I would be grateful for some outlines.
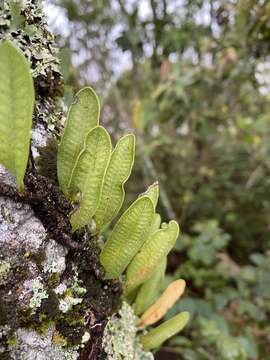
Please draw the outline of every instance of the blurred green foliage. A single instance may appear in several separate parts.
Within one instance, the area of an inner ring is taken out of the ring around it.
[[[270,283],[269,277],[270,263],[270,251],[264,254],[254,253],[250,254],[247,265],[238,265],[230,256],[227,251],[228,243],[233,239],[220,228],[216,219],[194,224],[192,234],[183,236],[176,249],[179,254],[185,253],[187,257],[172,275],[168,276],[168,281],[172,278],[184,277],[187,281],[187,295],[172,311],[169,316],[180,310],[189,310],[193,317],[189,331],[191,337],[176,337],[169,345],[175,347],[175,351],[181,353],[182,359],[222,359],[226,360],[237,359],[267,359],[269,352],[269,337]]]
[[[188,296],[184,297],[173,311],[188,310],[193,313],[193,319],[184,336],[175,338],[164,346],[157,355],[157,359],[233,359],[269,359],[270,348],[269,327],[270,307],[270,243],[269,239],[270,219],[270,68],[269,64],[270,46],[270,3],[266,0],[182,0],[110,1],[56,0],[57,5],[65,8],[71,31],[61,44],[70,49],[72,56],[80,54],[80,83],[96,82],[103,91],[103,122],[109,125],[116,139],[131,128],[136,130],[138,139],[135,171],[128,185],[128,192],[141,190],[158,178],[160,185],[160,212],[164,218],[177,218],[184,233],[169,261],[169,278],[181,277],[187,279]],[[67,83],[73,82],[74,67],[65,56],[65,64],[69,63],[69,72],[65,71]]]

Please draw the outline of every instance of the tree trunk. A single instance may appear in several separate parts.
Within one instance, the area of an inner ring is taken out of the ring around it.
[[[31,155],[25,179],[27,197],[23,198],[16,191],[14,178],[0,165],[0,356],[1,360],[10,359],[44,360],[73,359],[102,359],[107,357],[102,349],[103,331],[109,316],[118,308],[121,285],[118,281],[106,281],[102,279],[103,271],[99,264],[99,255],[98,238],[91,236],[90,231],[84,230],[71,238],[68,214],[70,207],[58,189],[56,177],[56,161],[57,143],[62,125],[64,121],[63,106],[59,98],[63,91],[63,84],[53,35],[46,29],[41,0],[26,0],[19,2],[5,0],[0,3],[0,39],[8,38],[18,45],[31,63],[32,74],[35,81],[36,102],[32,134]]]

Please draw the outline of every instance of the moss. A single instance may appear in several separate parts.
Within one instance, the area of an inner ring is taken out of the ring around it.
[[[42,249],[41,249],[35,253],[32,253],[28,252],[24,254],[24,256],[29,258],[30,259],[39,266],[44,262],[46,258],[45,251]]]
[[[57,183],[57,162],[58,142],[53,138],[49,138],[47,141],[46,146],[42,147],[38,147],[38,151],[40,155],[37,159],[37,164],[39,172],[42,175],[48,177],[53,180],[56,185]]]
[[[6,353],[1,354],[1,360],[13,360],[11,357],[10,353],[8,352],[4,352]]]
[[[58,346],[63,347],[67,346],[68,342],[67,339],[63,336],[62,336],[57,330],[54,334],[52,339],[54,343]]]
[[[52,289],[49,289],[48,292],[49,297],[42,302],[41,311],[44,315],[45,313],[48,318],[54,319],[57,317],[59,305],[59,299],[58,297]]]
[[[4,302],[6,301],[1,301],[0,304],[0,326],[3,326],[10,323],[11,317],[11,315],[14,309],[14,305],[12,303]]]
[[[31,309],[16,309],[17,321],[17,326],[26,327],[30,327],[30,324],[33,324],[34,327],[36,327],[36,321],[34,321],[34,318],[31,313],[32,313]],[[38,318],[38,316],[35,317]]]
[[[0,285],[4,284],[4,283],[7,278],[9,272],[11,268],[11,264],[7,261],[3,260],[4,261],[0,261]]]
[[[41,335],[42,336],[44,336],[48,330],[54,323],[55,322],[46,315],[48,314],[40,313],[39,312],[38,318],[38,322],[36,325],[36,326],[29,327],[29,329],[31,328],[37,331],[37,333]]]
[[[9,337],[7,341],[8,346],[11,347],[16,345],[17,341],[17,340],[16,336],[12,335],[14,336]]]
[[[65,338],[68,344],[74,346],[86,346],[85,341],[92,341],[92,339],[101,339],[103,328],[103,323],[116,307],[119,300],[119,292],[121,288],[117,282],[105,282],[97,277],[95,273],[99,265],[98,261],[89,265],[89,252],[94,250],[94,246],[92,242],[91,245],[78,253],[72,252],[67,257],[68,269],[64,272],[63,282],[59,284],[60,277],[58,273],[54,273],[49,276],[42,274],[42,278],[38,276],[36,278],[29,280],[29,274],[26,270],[18,273],[24,277],[11,276],[11,280],[10,288],[14,289],[16,284],[26,284],[26,290],[20,289],[19,295],[25,291],[31,295],[27,301],[29,301],[29,308],[20,307],[19,303],[14,302],[14,297],[10,298],[10,302],[3,301],[0,306],[2,309],[0,312],[5,315],[1,322],[5,324],[13,322],[13,328],[9,335],[11,336],[18,327],[35,330],[39,335],[44,335],[51,326],[55,326],[58,332],[59,336]],[[44,262],[44,257],[40,249],[37,258],[30,256],[26,257],[21,255],[25,262],[36,259],[38,265],[41,269]],[[69,311],[64,313],[58,308],[62,300],[70,303]],[[22,255],[26,252],[22,250]],[[79,266],[74,265],[79,262]],[[92,331],[89,326],[93,327]],[[96,345],[99,350],[100,346]]]
[[[68,344],[74,346],[79,346],[81,343],[82,337],[85,331],[84,328],[82,321],[82,317],[78,315],[80,314],[75,313],[74,316],[73,320],[71,316],[66,317],[60,321],[56,323],[56,328],[60,335],[68,339]]]
[[[1,248],[3,260],[1,262],[2,266],[2,270],[4,275],[0,284],[0,326],[9,326],[9,336],[12,336],[18,324],[18,316],[17,311],[19,301],[18,300],[20,289],[21,291],[20,284],[24,281],[22,280],[29,276],[29,271],[26,265],[26,260],[23,255],[19,254],[15,255],[12,250],[4,247]],[[4,341],[0,339],[0,343],[6,343],[7,339],[6,337]],[[8,261],[5,259],[9,259]]]
[[[48,279],[48,285],[51,289],[52,288],[56,287],[59,283],[61,279],[61,274],[59,273],[53,273]]]

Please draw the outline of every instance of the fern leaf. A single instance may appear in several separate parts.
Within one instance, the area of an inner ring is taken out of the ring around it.
[[[126,292],[128,293],[136,287],[141,284],[145,281],[150,278],[157,266],[168,254],[175,244],[177,238],[179,233],[179,227],[176,221],[170,221],[170,223],[159,230],[153,235],[151,239],[146,241],[143,245],[140,251],[134,258],[128,267],[126,277]]]
[[[154,205],[154,208],[156,208],[159,196],[159,185],[157,181],[148,187],[148,188],[145,192],[140,195],[141,196],[148,196],[152,201]]]
[[[70,199],[69,189],[71,185],[72,177],[73,172],[80,154],[84,146],[84,143],[87,135],[93,128],[97,126],[99,122],[100,106],[97,96],[93,89],[89,87],[85,87],[78,92],[75,96],[75,100],[69,109],[65,126],[58,152],[57,167],[59,185],[66,197]]]
[[[160,288],[164,279],[166,269],[167,261],[166,257],[158,266],[152,276],[146,281],[142,284],[137,294],[134,306],[134,310],[137,315],[139,315],[152,305],[159,295]]]
[[[145,335],[142,336],[140,340],[143,347],[145,351],[148,351],[158,347],[164,342],[179,332],[185,327],[189,320],[189,312],[182,312],[158,326]]]
[[[139,324],[142,326],[146,326],[151,325],[155,323],[165,316],[168,310],[177,302],[184,292],[186,284],[184,280],[180,279],[171,283],[162,294],[155,303],[150,306],[144,313],[141,318]]]
[[[115,217],[119,211],[123,203],[125,194],[124,188],[124,184],[129,177],[133,166],[135,153],[135,135],[130,134],[120,139],[113,152],[106,172],[99,205],[94,217],[96,223],[97,231],[99,231]]]
[[[157,213],[155,213],[153,220],[150,227],[149,233],[147,239],[144,244],[145,244],[149,241],[150,241],[155,232],[159,229],[161,222],[161,216]]]
[[[34,94],[34,88],[29,65],[23,53],[9,41],[2,41],[0,45],[0,161],[12,174],[16,176],[16,181],[19,191],[23,191],[24,187],[23,181],[27,165],[29,155],[30,135],[35,97]]]
[[[106,130],[100,126],[96,126],[87,136],[85,143],[85,148],[80,155],[78,159],[74,170],[70,187],[74,189],[79,189],[81,198],[80,201],[79,208],[71,217],[72,230],[74,231],[83,226],[89,224],[98,206],[105,172],[109,162],[111,154],[111,142],[110,137]]]
[[[147,236],[154,216],[154,209],[153,204],[149,197],[143,196],[137,199],[126,211],[117,222],[110,235],[101,253],[100,260],[106,271],[106,278],[111,279],[116,278],[122,274],[132,259],[141,247]]]

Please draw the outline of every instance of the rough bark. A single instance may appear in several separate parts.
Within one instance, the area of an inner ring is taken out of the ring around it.
[[[0,165],[0,359],[7,359],[47,359],[101,359],[107,357],[102,349],[102,341],[103,331],[108,318],[118,306],[122,286],[119,282],[103,281],[103,272],[98,259],[99,250],[97,237],[92,237],[89,230],[83,230],[78,234],[72,236],[68,216],[71,208],[57,187],[56,172],[56,161],[57,143],[64,119],[63,105],[59,99],[64,89],[53,35],[46,29],[41,0],[25,0],[18,2],[3,0],[0,5],[0,39],[9,38],[19,46],[31,63],[32,74],[35,81],[36,102],[32,133],[31,154],[25,179],[26,191],[23,197],[17,193],[14,178]]]

